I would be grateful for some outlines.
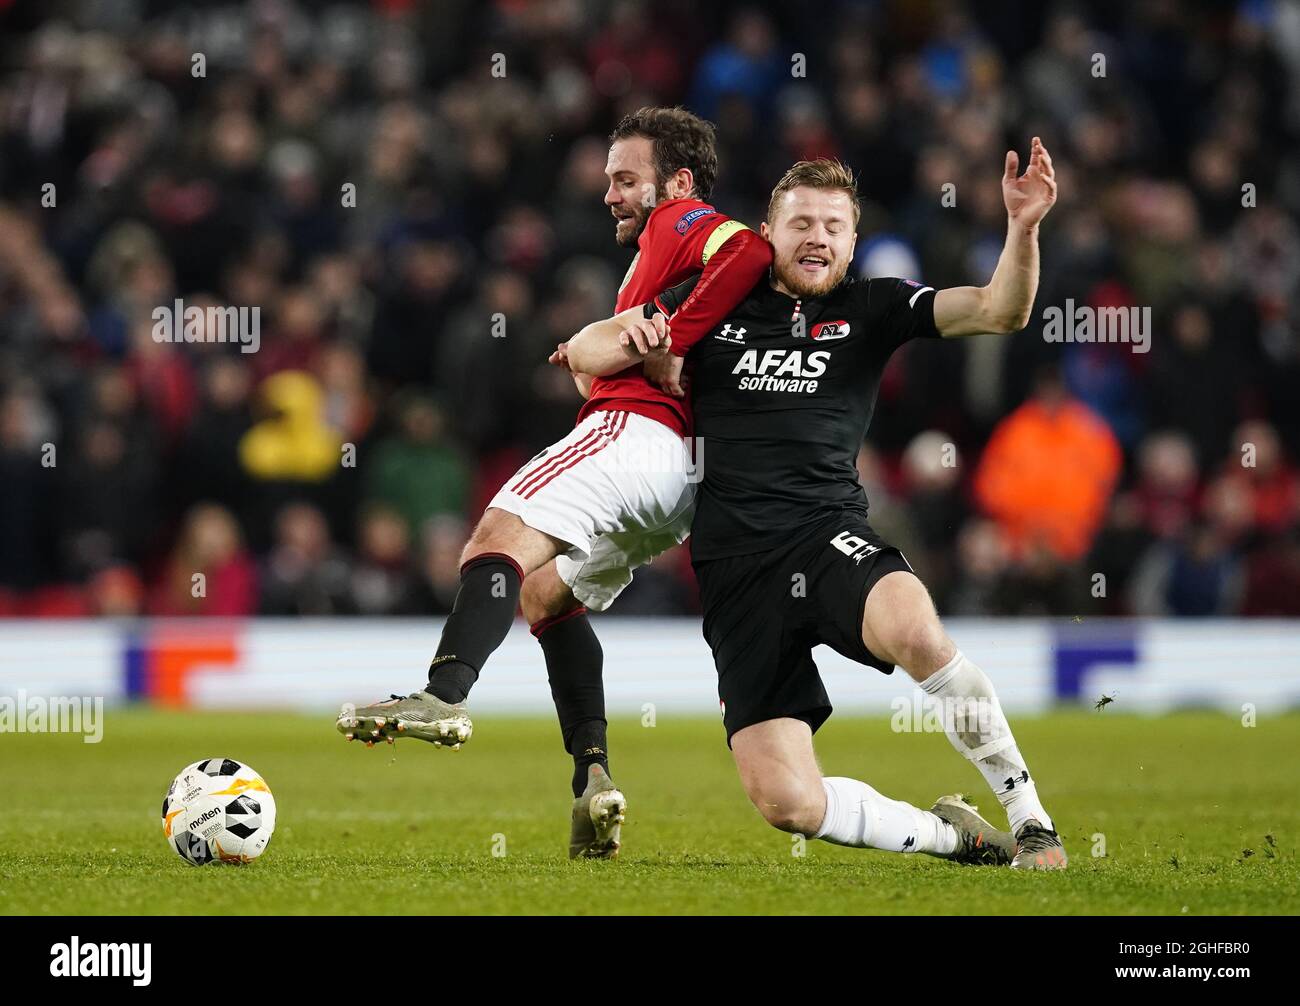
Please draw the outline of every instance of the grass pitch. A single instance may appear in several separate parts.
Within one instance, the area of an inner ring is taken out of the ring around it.
[[[566,859],[571,768],[553,721],[480,715],[473,740],[458,754],[409,740],[368,750],[336,735],[330,715],[172,713],[129,708],[109,712],[102,744],[67,735],[0,735],[0,912],[7,914],[338,914],[369,904],[375,913],[487,914],[838,913],[873,914],[1293,914],[1300,912],[1296,762],[1300,714],[1261,719],[1253,729],[1221,714],[1189,713],[1150,719],[1097,711],[1014,718],[1013,725],[1072,858],[1068,873],[1046,875],[960,867],[925,856],[901,856],[808,842],[801,857],[792,838],[767,827],[747,803],[716,719],[661,716],[653,729],[629,718],[611,723],[612,770],[630,800],[622,856],[615,862],[571,862]],[[278,828],[265,856],[248,867],[190,867],[166,844],[158,816],[165,787],[184,764],[213,755],[240,758],[264,774],[278,802]],[[1005,819],[976,771],[958,757],[941,734],[892,735],[885,715],[868,719],[834,717],[816,738],[825,772],[862,778],[886,794],[924,806],[943,793],[965,790],[997,824]]]

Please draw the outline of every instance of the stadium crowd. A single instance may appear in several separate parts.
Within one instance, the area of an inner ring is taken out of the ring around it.
[[[590,320],[608,315],[628,261],[603,202],[606,134],[622,113],[646,104],[683,104],[717,123],[721,169],[715,204],[756,226],[774,181],[797,158],[839,156],[859,173],[864,206],[854,272],[921,279],[932,287],[985,283],[1002,244],[1005,215],[998,186],[1004,150],[1040,134],[1052,150],[1062,195],[1042,234],[1042,280],[1033,319],[1023,334],[907,347],[891,363],[859,466],[877,528],[905,551],[946,614],[1300,615],[1300,6],[1280,0],[1198,5],[1159,0],[1070,4],[901,3],[834,0],[818,5],[575,0],[206,4],[54,2],[0,7],[0,616],[420,614],[450,610],[461,543],[492,492],[520,463],[570,429],[579,403],[569,377],[546,363],[547,352]],[[259,346],[157,340],[153,311],[175,302],[259,307]],[[614,611],[672,615],[697,610],[688,557],[680,548],[640,573]],[[1149,308],[1147,343],[1050,341],[1044,310]]]

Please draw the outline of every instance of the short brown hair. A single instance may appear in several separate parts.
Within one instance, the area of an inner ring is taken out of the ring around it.
[[[861,210],[856,180],[851,169],[837,159],[820,158],[797,162],[784,174],[772,191],[767,212],[767,221],[771,223],[779,200],[783,194],[797,187],[808,187],[818,189],[830,189],[844,191],[850,198],[853,207],[855,228],[859,221]]]
[[[683,167],[689,169],[693,176],[695,197],[705,201],[709,200],[717,177],[718,167],[714,125],[682,107],[661,107],[645,106],[623,117],[610,134],[610,143],[632,137],[645,137],[652,142],[652,160],[659,184]]]

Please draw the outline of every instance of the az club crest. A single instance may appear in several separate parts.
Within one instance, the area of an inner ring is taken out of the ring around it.
[[[850,333],[850,324],[844,320],[836,321],[820,322],[813,326],[810,332],[810,339],[817,341],[828,341],[846,338]]]

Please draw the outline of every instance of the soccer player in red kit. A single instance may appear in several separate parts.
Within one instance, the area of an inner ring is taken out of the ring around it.
[[[606,609],[631,580],[634,569],[688,537],[695,501],[689,404],[645,379],[640,356],[629,347],[626,367],[605,377],[573,376],[585,398],[574,431],[530,460],[496,493],[462,553],[461,586],[422,691],[363,707],[344,705],[337,728],[351,739],[413,737],[458,748],[473,732],[465,700],[487,658],[503,641],[520,605],[542,647],[566,749],[575,759],[570,857],[609,858],[617,854],[626,801],[609,776],[600,646],[585,614]],[[625,117],[613,131],[606,173],[611,182],[604,199],[616,220],[617,243],[638,249],[619,292],[616,311],[645,303],[657,293],[698,274],[698,284],[673,317],[671,352],[681,355],[720,321],[765,274],[771,262],[770,246],[745,226],[720,214],[708,201],[718,169],[713,125],[680,108],[643,108]],[[554,362],[565,363],[563,346]]]

